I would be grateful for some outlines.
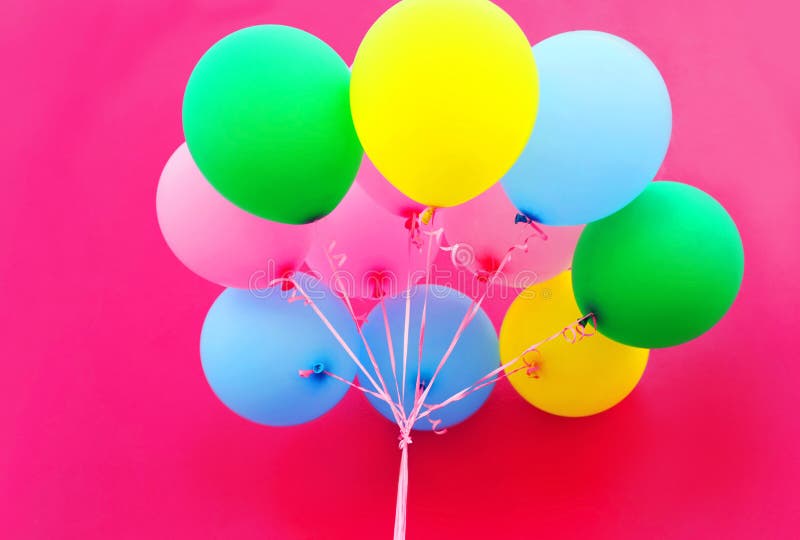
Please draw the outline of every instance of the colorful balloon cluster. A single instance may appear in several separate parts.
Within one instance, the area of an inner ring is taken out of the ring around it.
[[[723,207],[710,196],[684,183],[652,182],[666,154],[673,120],[669,96],[660,72],[642,51],[621,38],[597,31],[566,32],[533,46],[511,16],[487,0],[401,0],[375,22],[363,39],[350,70],[334,50],[314,36],[289,26],[263,25],[236,31],[209,48],[189,77],[183,104],[185,141],[167,162],[158,187],[158,220],[169,247],[193,272],[227,287],[210,309],[200,338],[203,367],[212,389],[229,408],[254,422],[284,426],[312,420],[336,405],[350,385],[364,392],[381,414],[398,424],[404,460],[412,428],[440,431],[467,418],[483,404],[497,379],[507,376],[521,396],[542,410],[565,416],[585,416],[613,407],[633,389],[644,371],[649,349],[677,345],[697,337],[718,322],[735,300],[743,275],[743,249],[736,226]],[[497,289],[518,291],[498,337],[480,305]],[[441,251],[449,255],[454,273],[440,276],[434,262]],[[468,291],[462,278],[482,289]]]

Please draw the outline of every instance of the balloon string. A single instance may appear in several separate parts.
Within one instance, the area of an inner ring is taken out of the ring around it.
[[[426,286],[420,328],[417,379],[414,404],[411,415],[406,415],[404,407],[406,385],[402,383],[402,394],[400,393],[390,327],[384,299],[380,300],[383,314],[391,365],[399,402],[393,402],[371,349],[361,328],[357,323],[358,330],[380,383],[380,387],[319,308],[297,282],[288,278],[275,279],[270,285],[281,282],[292,285],[310,306],[376,390],[373,391],[326,370],[321,373],[349,386],[383,401],[388,404],[400,429],[399,446],[402,451],[397,494],[394,539],[405,540],[408,479],[408,447],[411,443],[410,430],[418,419],[427,418],[436,434],[446,433],[446,429],[437,429],[442,420],[429,418],[432,413],[448,404],[462,399],[486,386],[523,369],[528,369],[530,374],[532,367],[522,366],[502,375],[499,373],[551,338],[544,341],[526,350],[523,354],[483,377],[473,384],[440,403],[426,406],[426,411],[420,412],[433,383],[455,347],[466,327],[477,314],[494,281],[511,258],[516,249],[527,250],[527,241],[536,234],[532,234],[521,243],[511,247],[507,252],[497,270],[488,277],[486,289],[478,300],[472,302],[430,381],[421,389],[421,367],[427,311],[428,291]],[[441,243],[443,228],[423,232],[420,216],[413,216],[409,228],[408,256],[411,260],[412,245],[421,250],[421,232],[428,236],[426,263],[426,283],[430,283],[432,249],[433,243],[437,242],[437,248],[447,250]],[[335,270],[347,261],[346,254],[333,254],[334,242],[325,253],[327,259],[349,312],[354,321],[358,321],[347,291],[342,287],[340,275]],[[406,379],[410,317],[410,300],[411,278],[409,274],[406,297],[403,354],[403,383]],[[553,336],[561,335],[572,343],[588,335],[581,325],[579,331],[566,327]],[[548,237],[532,223],[533,230],[544,239]],[[429,211],[423,224],[428,225],[433,217],[433,212]],[[301,377],[311,375],[300,370]],[[571,329],[571,337],[567,337],[566,331]],[[288,301],[296,301],[294,295]]]
[[[327,370],[321,371],[324,375],[329,376],[351,387],[368,394],[372,395],[388,404],[392,410],[394,418],[400,429],[399,446],[402,452],[399,476],[396,508],[394,540],[405,540],[407,497],[408,475],[408,446],[412,441],[410,435],[410,425],[406,422],[404,409],[401,404],[393,403],[386,390],[383,381],[383,391],[355,355],[336,329],[309,296],[296,281],[290,278],[277,278],[271,282],[270,286],[280,283],[290,285],[305,299],[305,304],[310,306],[357,366],[366,376],[377,392],[372,391],[335,374]],[[307,370],[300,370],[299,376],[310,376]],[[355,319],[352,308],[347,297],[348,306]],[[367,343],[359,327],[359,334]],[[381,374],[375,362],[376,373]],[[288,301],[294,301],[294,294]],[[374,357],[370,357],[374,363]]]
[[[406,290],[406,296],[404,320],[404,330],[403,353],[402,380],[404,383],[402,386],[402,402],[405,403],[405,383],[407,371],[408,346],[409,340],[410,312],[410,277],[409,279],[409,289]]]
[[[576,343],[586,337],[590,337],[596,335],[596,316],[592,313],[580,318],[539,342],[525,349],[522,353],[483,376],[474,383],[468,386],[439,403],[431,405],[425,405],[426,410],[417,416],[416,420],[424,418],[436,411],[452,403],[463,399],[484,387],[524,369],[532,376],[536,376],[536,365],[525,361],[525,356],[533,351],[540,354],[538,349],[545,344],[561,337],[571,344]],[[505,371],[521,360],[526,364],[509,372]],[[594,324],[595,331],[588,333],[585,328],[590,320]]]
[[[390,324],[384,298],[379,299],[382,312],[387,343],[394,382],[395,384],[396,395],[400,400],[400,390],[397,375],[397,369]],[[403,401],[400,401],[401,408],[404,409]]]
[[[400,446],[402,451],[401,458],[398,485],[394,533],[394,540],[405,540],[406,530],[407,497],[408,491],[408,448],[409,441],[401,440]]]
[[[437,428],[442,420],[430,418],[430,414],[445,405],[435,406],[421,414],[420,410],[435,380],[467,326],[478,312],[494,281],[511,258],[513,252],[517,249],[527,250],[527,242],[533,235],[525,239],[522,245],[515,245],[510,248],[496,271],[489,279],[485,290],[479,300],[471,305],[432,377],[422,392],[420,392],[420,378],[428,295],[428,287],[426,287],[420,326],[419,352],[414,404],[410,415],[407,416],[405,426],[401,426],[401,436],[400,447],[402,451],[396,507],[394,540],[405,540],[407,503],[408,475],[408,446],[411,442],[409,435],[410,430],[415,424],[418,418],[428,417],[435,433],[444,434],[448,430]],[[432,246],[435,241],[438,248],[442,248],[441,241],[443,229],[439,228],[428,233],[428,249],[426,259],[426,283],[430,283],[431,255]],[[500,379],[497,372],[476,382],[472,388],[467,388],[458,393],[450,402],[463,399],[472,393]],[[403,368],[403,381],[405,381],[410,305],[410,283],[406,296],[405,331]],[[508,373],[503,372],[506,377],[522,369],[531,369],[525,365]],[[542,232],[533,225],[535,232]],[[543,239],[548,238],[542,233]]]
[[[413,426],[417,419],[423,404],[441,370],[448,360],[466,328],[478,313],[494,282],[501,273],[506,264],[511,260],[512,254],[519,246],[515,245],[509,249],[496,270],[490,275],[485,289],[477,301],[473,300],[456,331],[447,349],[440,360],[430,380],[427,384],[421,395],[417,398],[410,414],[407,421]],[[437,238],[441,237],[442,228],[432,233]]]
[[[342,254],[332,254],[335,247],[335,242],[334,240],[325,251],[325,255],[332,273],[336,280],[336,285],[340,292],[351,316],[356,325],[358,333],[364,345],[366,351],[380,383],[387,402],[394,417],[399,424],[405,421],[405,412],[402,404],[394,403],[391,399],[388,388],[369,344],[358,321],[348,293],[342,283],[340,274],[337,270],[343,265],[346,260],[346,255]],[[338,266],[334,264],[334,257],[339,260]]]
[[[321,321],[349,356],[363,372],[375,389],[380,392],[380,389],[376,382],[370,375],[337,330],[303,289],[297,281],[292,278],[282,277],[273,280],[269,283],[269,287],[279,283],[290,285],[294,290],[294,294],[288,298],[288,302],[293,302],[299,299],[303,299],[305,304],[311,307]],[[299,293],[300,296],[295,296]]]
[[[536,363],[525,360],[526,355],[533,352],[540,354],[539,347],[562,336],[570,345],[576,343],[586,337],[594,336],[596,332],[586,333],[585,328],[589,320],[596,320],[592,313],[575,321],[541,341],[527,348],[519,355],[483,376],[474,383],[456,393],[439,403],[430,405],[423,405],[426,410],[419,415],[417,421],[426,418],[437,410],[443,408],[452,403],[465,398],[477,391],[523,370],[527,371],[529,376],[538,377]],[[323,370],[322,374],[329,376],[357,390],[385,401],[383,397],[377,393],[345,379],[328,370]],[[401,426],[400,448],[412,442],[409,435],[411,425]],[[428,418],[436,434],[446,434],[446,429],[436,430],[441,421]],[[305,377],[313,374],[313,370],[301,370],[300,375]],[[508,369],[519,361],[523,361],[524,365],[512,369]]]
[[[394,415],[396,407],[387,393],[382,389],[360,361],[333,325],[316,304],[304,290],[297,281],[291,278],[282,277],[274,279],[270,282],[269,287],[279,283],[291,285],[294,289],[294,293],[287,301],[292,302],[303,298],[305,305],[310,306],[320,320],[325,326],[372,385],[376,391],[377,396],[389,405]],[[396,418],[399,424],[400,419]]]
[[[400,401],[405,405],[405,394],[407,367],[410,317],[410,296],[409,292],[412,286],[411,271],[407,275],[406,301],[405,306],[402,369],[402,380]],[[408,264],[408,268],[412,268],[412,247],[420,248],[420,221],[419,214],[413,213],[406,222],[406,226],[409,231],[407,248]]]
[[[450,356],[466,328],[476,316],[495,281],[501,274],[506,265],[511,261],[515,251],[527,252],[529,239],[536,237],[546,240],[547,236],[533,221],[528,219],[527,223],[531,226],[533,232],[519,243],[512,245],[506,252],[498,267],[487,276],[485,289],[477,301],[473,301],[466,313],[455,333],[448,348],[442,357],[431,379],[422,393],[416,400],[411,413],[408,418],[409,423],[413,426],[419,416],[422,407],[433,383]],[[429,232],[423,231],[429,236],[439,241],[443,233],[443,227]],[[457,246],[443,247],[442,250],[454,252]]]
[[[348,380],[332,372],[326,370],[321,373],[328,376],[329,376],[338,381],[344,383],[353,388],[366,394],[371,395],[383,401],[385,401],[381,395],[358,384]]]
[[[405,540],[406,535],[408,483],[408,447],[412,442],[409,434],[414,422],[408,422],[408,418],[404,416],[404,422],[400,425],[399,446],[401,450],[401,460],[398,481],[394,535],[394,540]],[[401,406],[404,412],[409,337],[411,289],[413,285],[410,270],[407,281],[404,321],[404,328]],[[434,209],[427,209],[424,217],[416,214],[411,217],[409,224],[409,237],[408,248],[409,268],[411,268],[412,246],[421,249],[421,223],[427,224],[433,217]],[[420,326],[420,334],[416,389],[418,389],[421,369],[421,362],[427,306],[428,290],[426,286],[425,298]],[[426,258],[426,283],[430,281],[431,255],[431,248],[432,242],[429,240]],[[390,335],[388,319],[384,306],[384,314],[388,340]],[[389,340],[389,350],[393,351],[393,344]]]
[[[426,327],[429,290],[432,256],[432,248],[435,241],[438,249],[441,238],[441,229],[438,229],[439,233],[434,235],[428,235],[426,262],[426,274],[425,279],[426,285],[424,289],[424,297],[420,323],[418,349],[417,373],[415,387],[415,394],[421,387],[421,380],[422,362],[425,332]],[[432,227],[435,214],[431,213],[429,217],[429,222]],[[409,424],[413,426],[413,422]]]

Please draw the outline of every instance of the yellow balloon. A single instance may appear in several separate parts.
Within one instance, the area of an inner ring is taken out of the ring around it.
[[[620,344],[597,333],[572,343],[560,337],[541,346],[538,354],[530,353],[525,356],[527,363],[536,365],[535,378],[522,370],[510,376],[509,380],[517,392],[535,407],[556,415],[571,417],[587,416],[604,411],[620,402],[634,389],[645,369],[649,351]],[[508,362],[529,347],[541,341],[582,316],[573,296],[570,272],[565,272],[550,280],[528,288],[519,295],[506,313],[501,329],[499,341],[502,362]],[[521,362],[507,368],[509,372],[525,363]],[[589,326],[587,334],[594,330]]]
[[[454,206],[479,195],[500,179],[510,168],[524,149],[533,127],[539,98],[538,79],[531,47],[525,35],[513,19],[499,7],[486,0],[402,0],[387,11],[373,24],[360,45],[352,67],[350,97],[352,115],[357,133],[366,153],[377,168],[395,187],[415,201],[434,207]]]

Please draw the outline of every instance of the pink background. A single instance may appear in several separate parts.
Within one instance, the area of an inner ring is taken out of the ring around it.
[[[0,17],[2,48],[2,190],[0,214],[2,295],[0,357],[0,534],[7,538],[238,538],[388,538],[392,527],[398,458],[394,429],[353,392],[323,420],[295,428],[270,430],[239,419],[218,402],[203,379],[197,350],[201,321],[219,289],[184,269],[160,237],[155,216],[155,187],[163,164],[182,139],[179,113],[183,86],[193,64],[208,46],[235,28],[267,22],[297,25],[320,36],[351,61],[361,36],[390,1],[273,0],[107,1],[54,2],[5,0]],[[674,134],[661,178],[690,182],[714,194],[730,211],[741,228],[748,260],[742,292],[731,312],[715,329],[689,345],[655,352],[641,384],[628,400],[606,414],[582,420],[563,420],[533,410],[504,383],[472,420],[442,437],[417,435],[410,454],[409,538],[786,538],[798,536],[798,364],[794,332],[798,322],[800,131],[797,10],[788,0],[558,1],[516,0],[501,2],[535,42],[560,31],[591,28],[616,33],[638,44],[663,71],[674,103]]]

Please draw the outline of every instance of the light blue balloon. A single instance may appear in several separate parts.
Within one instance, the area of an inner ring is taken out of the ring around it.
[[[550,225],[575,225],[595,221],[619,210],[641,193],[656,174],[664,158],[670,138],[672,121],[670,99],[663,79],[655,66],[643,52],[627,41],[607,33],[592,31],[575,31],[556,35],[532,47],[540,78],[540,99],[537,119],[527,146],[518,160],[501,182],[510,199],[520,211],[535,221]]]
[[[274,426],[295,425],[315,419],[334,407],[346,393],[349,386],[324,374],[313,374],[306,378],[299,377],[299,370],[325,369],[352,382],[357,367],[315,313],[303,300],[287,302],[293,291],[283,291],[278,286],[267,290],[256,291],[228,288],[215,301],[208,313],[202,330],[200,348],[203,370],[212,389],[224,404],[239,415],[254,422]],[[357,355],[360,340],[353,320],[342,301],[327,288],[311,276],[298,273],[294,277]]]
[[[465,314],[471,307],[471,300],[462,293],[446,287],[431,285],[422,285],[411,289],[411,303],[404,408],[407,414],[411,412],[416,387],[419,344],[420,324],[426,286],[429,291],[420,378],[424,383],[429,383],[440,360],[450,343]],[[472,384],[500,365],[497,333],[482,308],[464,331],[454,350],[434,382],[426,399],[427,404],[439,403]],[[362,329],[393,400],[398,403],[398,394],[394,384],[384,320],[380,304],[370,312]],[[460,401],[452,403],[432,414],[431,418],[441,420],[437,428],[446,428],[465,420],[480,408],[491,392],[493,385],[488,385]],[[402,380],[402,365],[406,298],[404,293],[385,300],[397,368],[397,381]],[[385,417],[394,422],[390,409],[384,402],[367,394],[370,403]],[[360,358],[374,379],[375,371],[363,346]],[[416,430],[432,430],[433,424],[426,419],[420,419],[413,425]],[[359,374],[362,385],[367,384]]]

